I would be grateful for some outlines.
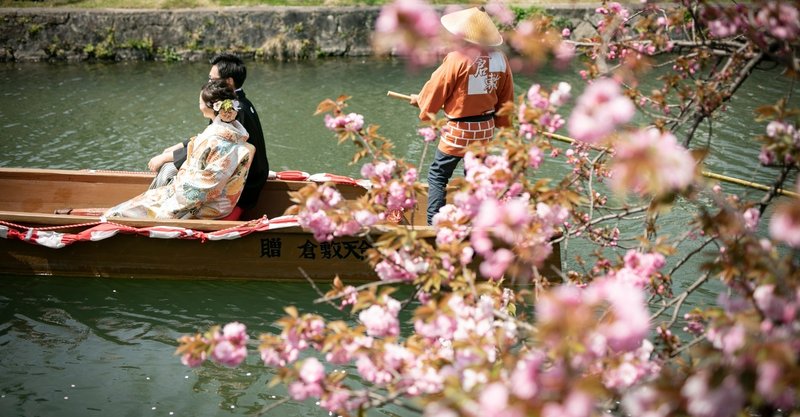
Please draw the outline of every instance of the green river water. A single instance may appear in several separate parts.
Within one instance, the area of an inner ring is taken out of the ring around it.
[[[125,280],[2,276],[0,298],[0,416],[202,416],[257,415],[265,407],[287,396],[285,390],[265,386],[274,374],[252,355],[242,367],[231,369],[210,364],[194,369],[184,368],[173,354],[178,336],[236,319],[247,324],[252,338],[265,331],[273,331],[285,304],[297,305],[302,311],[315,311],[330,319],[342,318],[337,311],[311,303],[317,294],[306,284],[218,281]],[[208,66],[200,63],[138,63],[92,64],[0,64],[0,167],[83,168],[145,171],[147,161],[155,152],[203,130],[205,124],[197,109],[197,95],[207,76]],[[414,109],[403,102],[385,97],[388,89],[409,94],[418,90],[428,77],[428,70],[409,74],[400,60],[340,59],[287,63],[248,63],[249,76],[244,89],[260,113],[272,169],[359,175],[359,166],[347,165],[352,153],[349,146],[339,146],[320,118],[311,116],[320,100],[346,94],[351,96],[349,111],[363,114],[367,123],[380,125],[382,133],[396,142],[398,155],[416,164],[423,150]],[[760,72],[753,75],[714,126],[714,151],[709,160],[710,171],[766,184],[775,174],[751,161],[757,145],[750,139],[765,128],[751,120],[756,103],[773,102],[787,91],[788,82],[777,74]],[[576,74],[561,75],[545,71],[534,76],[516,76],[516,94],[524,94],[533,79],[547,86],[566,80],[578,89],[581,84]],[[289,402],[269,411],[270,416],[328,416],[310,402]],[[665,233],[685,231],[688,211],[680,206],[664,217]],[[687,308],[715,300],[714,285],[698,293]],[[560,175],[570,168],[551,161],[542,167],[543,175]],[[373,411],[371,415],[414,415],[392,406]],[[675,277],[676,292],[693,282],[695,275]],[[760,193],[726,185],[725,189],[759,199]],[[580,253],[581,245],[570,243],[565,257]]]

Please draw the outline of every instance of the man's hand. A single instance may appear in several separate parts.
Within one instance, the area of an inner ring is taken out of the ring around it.
[[[419,96],[416,94],[411,94],[410,97],[409,103],[413,106],[419,107],[418,100]]]
[[[158,172],[162,165],[168,162],[172,162],[173,158],[171,150],[170,152],[165,152],[161,154],[157,155],[150,159],[148,163],[148,169],[152,172]]]

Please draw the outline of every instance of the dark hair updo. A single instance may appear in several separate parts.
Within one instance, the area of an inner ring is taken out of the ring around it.
[[[233,100],[237,99],[236,93],[233,90],[223,78],[209,81],[201,90],[201,97],[206,106],[212,109],[215,102],[226,100],[228,99]],[[218,114],[217,110],[214,114]]]

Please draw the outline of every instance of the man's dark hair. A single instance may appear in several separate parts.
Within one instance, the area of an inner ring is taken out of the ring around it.
[[[221,79],[232,78],[236,89],[241,88],[246,79],[247,73],[244,63],[240,58],[232,54],[225,53],[215,56],[211,61],[211,66],[216,65]]]

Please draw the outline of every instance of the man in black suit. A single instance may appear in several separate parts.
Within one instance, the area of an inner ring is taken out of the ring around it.
[[[248,142],[255,146],[255,155],[249,170],[244,189],[237,205],[243,209],[248,209],[256,204],[261,190],[268,176],[269,166],[262,128],[255,108],[247,98],[242,88],[247,75],[245,65],[239,57],[231,54],[220,54],[211,60],[211,68],[209,72],[209,80],[224,79],[235,89],[240,106],[236,119],[242,124],[249,134]],[[186,148],[188,140],[165,149],[163,153],[152,158],[148,164],[150,171],[159,172],[150,188],[163,185],[169,182],[186,159]]]

